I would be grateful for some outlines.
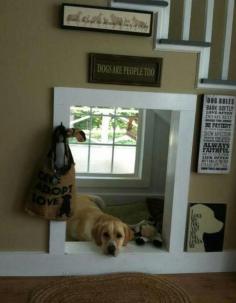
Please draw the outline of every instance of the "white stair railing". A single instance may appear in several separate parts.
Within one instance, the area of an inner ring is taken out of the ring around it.
[[[173,51],[194,52],[199,54],[199,64],[196,87],[201,88],[228,89],[236,89],[236,81],[229,81],[229,68],[231,44],[232,36],[235,0],[226,0],[225,29],[225,38],[222,44],[223,51],[221,79],[208,79],[210,58],[211,54],[211,44],[213,28],[213,19],[215,4],[214,0],[206,0],[204,34],[203,41],[191,41],[190,37],[192,10],[192,0],[184,0],[181,40],[175,41],[169,39],[169,28],[171,0],[161,1],[151,0],[153,1],[112,0],[109,4],[113,7],[152,11],[153,11],[154,16],[159,15],[154,19],[158,20],[154,24],[154,50]]]

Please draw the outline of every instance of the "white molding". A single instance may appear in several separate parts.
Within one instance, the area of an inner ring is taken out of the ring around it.
[[[163,238],[166,239],[166,238],[170,239],[168,249],[171,252],[176,252],[180,253],[184,251],[185,236],[187,217],[190,171],[194,126],[195,112],[189,111],[183,111],[181,112],[172,112],[170,130],[169,153],[167,168],[165,201],[164,205],[163,230]],[[169,224],[169,215],[171,215],[171,224]]]
[[[199,84],[202,78],[203,79],[208,78],[209,71],[210,55],[210,48],[205,48],[204,50],[203,48],[199,54],[199,65],[197,73],[197,87],[199,87]]]
[[[54,122],[57,123],[61,120],[67,125],[69,125],[69,120],[62,117],[66,115],[69,117],[68,109],[71,104],[76,105],[82,105],[112,106],[117,105],[124,107],[128,106],[143,109],[148,109],[169,110],[174,111],[171,123],[172,132],[169,145],[168,160],[171,164],[167,166],[167,176],[171,176],[167,182],[167,188],[164,214],[163,218],[164,222],[163,227],[163,237],[167,247],[172,251],[170,252],[183,250],[183,246],[185,233],[187,201],[190,173],[190,164],[195,111],[197,96],[192,94],[180,94],[151,92],[129,91],[123,91],[96,89],[74,88],[61,88],[59,87],[54,89]],[[49,246],[56,248],[50,250],[59,253],[63,253],[62,249],[65,240],[64,229],[57,224],[50,224],[50,238],[55,242]]]
[[[51,276],[74,275],[99,274],[118,272],[140,272],[156,274],[185,273],[218,272],[229,272],[236,271],[236,251],[229,252],[203,253],[170,253],[153,248],[148,245],[142,248],[134,247],[130,244],[116,257],[109,257],[91,249],[84,248],[80,255],[52,255],[44,253],[30,252],[10,252],[0,253],[0,276]]]
[[[65,250],[65,239],[66,223],[64,222],[50,221],[49,232],[49,253],[55,255],[57,255],[64,254]],[[57,239],[62,239],[62,241],[60,240]]]
[[[66,87],[54,87],[54,111],[56,106],[58,109],[60,117],[59,119],[54,118],[56,124],[62,120],[66,113],[65,111],[69,112],[68,108],[70,104],[82,104],[98,106],[98,105],[111,106],[118,104],[123,107],[132,106],[145,109],[174,110],[195,110],[196,98],[195,94],[167,93],[155,92],[151,92],[116,90],[78,88]],[[69,117],[64,123],[69,126]]]
[[[174,240],[172,236],[172,231],[174,234],[173,223],[173,218],[175,215],[173,211],[176,195],[174,195],[175,190],[176,172],[177,153],[178,145],[178,134],[179,130],[180,114],[179,112],[172,112],[171,115],[170,131],[169,140],[169,150],[170,150],[167,163],[166,180],[164,207],[163,221],[162,236],[165,241],[165,245],[170,252],[175,251],[175,246],[173,247]],[[185,202],[187,203],[187,199]]]

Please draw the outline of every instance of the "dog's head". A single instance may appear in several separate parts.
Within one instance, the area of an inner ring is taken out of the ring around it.
[[[99,218],[95,224],[92,230],[92,235],[97,245],[101,247],[103,252],[108,255],[117,256],[122,246],[126,246],[128,242],[133,239],[133,231],[124,223],[118,219],[114,217],[108,215],[104,215]]]

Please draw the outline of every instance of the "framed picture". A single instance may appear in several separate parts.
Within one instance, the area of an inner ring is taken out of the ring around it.
[[[104,7],[88,6],[72,4],[62,4],[62,19],[61,24],[62,28],[95,31],[129,34],[145,36],[151,36],[152,32],[152,25],[153,13],[145,11],[137,11],[124,9],[108,8]]]
[[[89,53],[89,74],[88,81],[94,83],[106,83],[111,84],[132,85],[151,86],[160,87],[162,64],[162,58],[150,57],[129,56],[119,55]]]
[[[225,223],[226,213],[226,204],[220,203],[215,204],[205,203],[190,203],[189,214],[188,226],[187,241],[187,246],[186,250],[189,252],[206,252],[221,251],[223,250],[224,238]]]
[[[197,171],[198,173],[219,174],[225,174],[230,172],[231,159],[232,153],[235,122],[236,96],[220,95],[204,95],[203,102],[201,128],[199,149],[198,158],[198,166]]]

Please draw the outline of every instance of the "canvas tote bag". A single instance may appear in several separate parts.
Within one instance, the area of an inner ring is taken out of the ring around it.
[[[45,159],[41,168],[38,172],[33,183],[27,200],[25,209],[27,213],[44,218],[48,220],[53,220],[64,221],[71,217],[74,203],[76,198],[75,170],[73,157],[68,144],[68,137],[76,137],[79,142],[82,142],[86,140],[84,132],[78,129],[67,129],[61,124],[60,126],[56,127],[53,133],[52,144],[51,148]]]

